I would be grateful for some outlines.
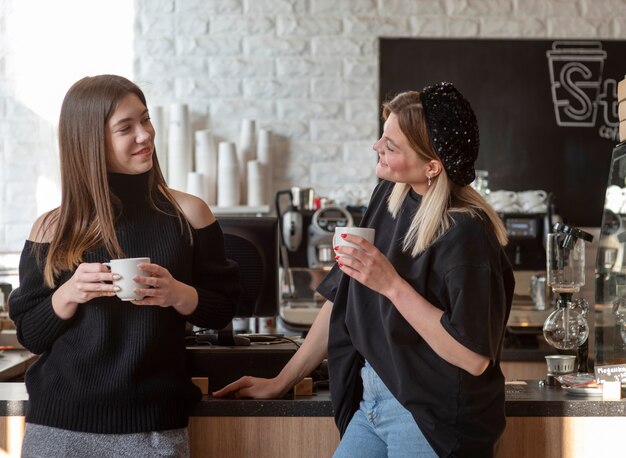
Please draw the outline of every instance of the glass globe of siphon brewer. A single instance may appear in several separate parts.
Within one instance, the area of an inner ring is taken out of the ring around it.
[[[558,223],[554,227],[554,232],[547,235],[547,283],[558,296],[555,310],[549,315],[544,324],[543,329],[544,338],[549,344],[558,349],[567,350],[582,346],[587,340],[589,333],[589,326],[585,316],[587,308],[586,301],[572,299],[573,294],[579,292],[585,281],[584,271],[585,265],[585,249],[584,242],[592,240],[594,236],[576,228]]]

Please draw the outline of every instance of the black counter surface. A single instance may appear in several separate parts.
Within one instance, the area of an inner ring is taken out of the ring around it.
[[[540,381],[526,381],[506,384],[506,402],[505,409],[507,417],[603,417],[626,416],[626,399],[612,401],[604,400],[600,397],[575,395],[565,392],[559,387],[541,386]],[[332,416],[332,407],[328,390],[321,390],[312,396],[294,397],[272,400],[228,399],[217,399],[207,396],[196,406],[192,416],[233,416],[292,417],[321,417]],[[27,408],[28,398],[24,383],[0,383],[0,416],[23,416]]]

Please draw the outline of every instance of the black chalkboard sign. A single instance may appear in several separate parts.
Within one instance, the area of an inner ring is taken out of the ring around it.
[[[622,383],[626,383],[626,365],[623,364],[619,365],[608,365],[596,366],[594,370],[596,379],[603,381],[618,381]]]
[[[497,40],[493,39],[384,39],[380,39],[380,103],[405,90],[419,90],[429,84],[440,81],[452,81],[472,104],[477,115],[481,136],[480,154],[475,167],[489,171],[489,188],[518,191],[533,189],[542,189],[553,193],[557,211],[569,224],[600,227],[609,170],[611,152],[618,141],[617,83],[622,80],[626,71],[626,41]]]

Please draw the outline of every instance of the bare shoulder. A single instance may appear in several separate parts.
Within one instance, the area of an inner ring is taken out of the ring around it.
[[[32,226],[28,239],[29,240],[38,243],[51,243],[56,227],[56,217],[55,219],[56,212],[53,210],[40,215]]]
[[[180,207],[191,226],[197,229],[205,227],[213,223],[216,219],[209,207],[203,200],[195,196],[176,190],[170,188],[169,190],[172,195]]]

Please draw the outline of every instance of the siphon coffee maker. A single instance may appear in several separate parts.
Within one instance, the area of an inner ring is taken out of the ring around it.
[[[587,316],[589,309],[588,302],[581,298],[574,300],[573,295],[579,292],[585,281],[585,242],[590,242],[594,239],[591,234],[569,225],[555,223],[554,232],[547,235],[547,282],[557,296],[556,307],[546,320],[543,327],[544,338],[549,344],[558,349],[565,350],[577,349],[576,366],[575,373],[588,373],[588,345],[589,325],[587,321]]]

